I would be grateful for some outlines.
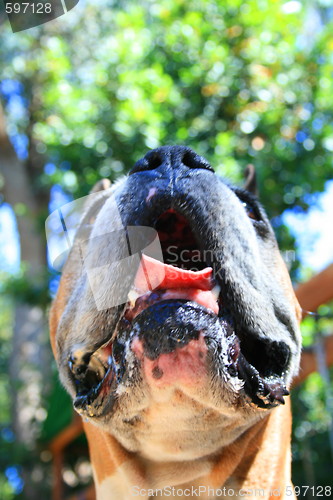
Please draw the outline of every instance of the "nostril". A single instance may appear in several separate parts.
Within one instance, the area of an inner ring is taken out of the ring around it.
[[[187,151],[182,158],[182,164],[186,166],[191,169],[206,169],[214,172],[214,171],[208,162],[202,157],[196,154],[195,152],[191,151]]]
[[[182,163],[186,166],[190,168],[197,168],[198,163],[195,157],[192,152],[186,152],[182,159]]]
[[[153,153],[149,156],[148,154],[146,158],[148,163],[146,170],[153,170],[159,167],[163,162],[163,160],[161,156],[157,153]]]
[[[143,158],[137,162],[136,163],[130,173],[130,175],[134,173],[143,171],[154,170],[158,168],[162,164],[164,160],[162,155],[157,151],[152,151],[154,152],[149,153]]]
[[[136,162],[129,175],[140,172],[159,170],[166,170],[170,169],[175,170],[179,168],[185,167],[188,169],[203,169],[208,170],[214,173],[214,171],[206,159],[197,154],[188,147],[182,146],[165,146],[149,152],[143,158]]]

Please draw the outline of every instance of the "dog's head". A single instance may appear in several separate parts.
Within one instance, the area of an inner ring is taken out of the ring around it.
[[[248,191],[230,185],[218,177],[206,160],[184,147],[164,147],[150,152],[134,166],[128,177],[123,178],[112,187],[99,192],[88,206],[63,273],[59,292],[51,314],[51,323],[55,336],[54,347],[62,381],[72,396],[77,411],[118,438],[127,448],[150,456],[161,449],[155,435],[165,435],[164,445],[174,433],[181,433],[182,445],[178,445],[180,455],[189,453],[195,456],[202,452],[203,444],[195,435],[197,429],[205,430],[205,453],[224,442],[232,440],[275,406],[282,404],[293,376],[297,373],[300,354],[299,307],[267,216],[254,195]],[[208,442],[213,428],[219,443]],[[162,453],[169,457],[165,445]]]

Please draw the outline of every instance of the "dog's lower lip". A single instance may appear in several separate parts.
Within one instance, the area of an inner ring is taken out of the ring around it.
[[[92,387],[88,390],[78,391],[74,400],[74,408],[79,412],[88,412],[89,416],[96,416],[93,408],[97,406],[96,402],[99,398],[103,399],[103,396],[107,397],[110,395],[111,389],[110,389],[115,379],[114,363],[111,363],[106,371],[104,376],[97,385]]]
[[[210,291],[204,291],[197,289],[175,288],[173,289],[160,290],[147,293],[138,297],[131,306],[127,307],[124,316],[127,320],[132,321],[145,309],[152,305],[160,302],[174,299],[185,300],[196,303],[203,306],[217,315],[219,311],[218,301],[217,303],[218,296],[214,295],[214,293]]]
[[[223,331],[228,343],[228,363],[220,368],[226,371],[231,378],[235,378],[243,382],[243,392],[255,406],[265,409],[271,408],[280,404],[284,404],[284,396],[289,394],[283,380],[283,374],[262,375],[248,360],[242,351],[242,344],[229,322],[226,318],[219,317],[218,321],[224,324]],[[117,337],[113,342],[112,353],[110,349],[111,340],[102,349],[110,350],[111,354],[108,357],[103,378],[99,373],[99,380],[89,387],[87,381],[81,384],[77,382],[77,393],[74,404],[77,411],[92,416],[96,416],[98,411],[103,405],[104,400],[113,400],[112,392],[116,390],[111,387],[116,387],[126,370],[123,360],[123,354],[126,341],[124,334],[118,333],[123,339]],[[120,327],[131,333],[132,324],[123,317]],[[216,343],[216,339],[208,335],[206,339],[207,345],[212,341]],[[206,311],[212,319],[218,317],[211,312]],[[177,341],[175,349],[182,347],[183,343]],[[204,310],[201,305],[193,304],[192,306]],[[181,301],[186,307],[187,301]],[[96,355],[97,351],[92,356]]]
[[[284,396],[290,395],[281,377],[277,376],[269,378],[262,377],[259,373],[246,359],[242,353],[240,353],[237,362],[237,366],[238,374],[243,381],[244,379],[244,389],[247,394],[255,405],[261,408],[271,408],[280,404],[285,404]]]

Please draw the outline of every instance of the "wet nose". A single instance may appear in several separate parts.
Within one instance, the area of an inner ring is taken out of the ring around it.
[[[154,170],[156,170],[162,173],[175,173],[179,170],[194,169],[203,169],[215,172],[206,159],[194,152],[191,148],[184,146],[164,146],[148,152],[145,156],[136,163],[130,173],[130,175],[139,172]]]

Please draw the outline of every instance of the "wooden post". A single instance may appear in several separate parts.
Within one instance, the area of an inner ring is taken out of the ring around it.
[[[52,500],[63,500],[63,483],[62,478],[63,456],[63,451],[58,450],[53,453],[53,481],[52,496]]]
[[[53,479],[52,500],[63,500],[63,487],[62,472],[64,451],[67,446],[79,436],[83,433],[83,426],[81,416],[74,414],[71,424],[60,432],[50,443],[49,448],[53,456]]]

